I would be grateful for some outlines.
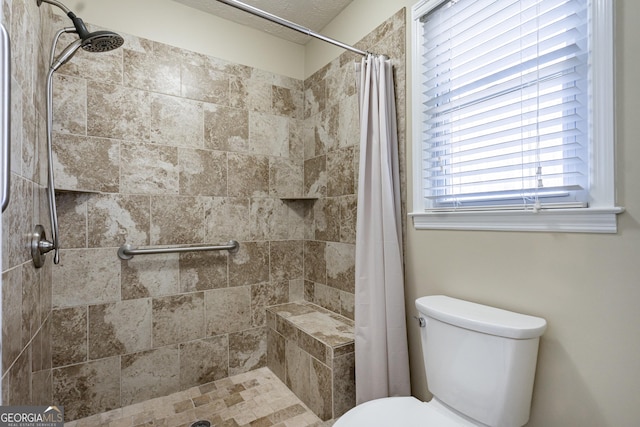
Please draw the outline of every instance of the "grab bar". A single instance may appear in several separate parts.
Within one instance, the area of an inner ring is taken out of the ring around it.
[[[3,213],[9,204],[10,194],[10,178],[11,174],[10,159],[10,154],[11,144],[10,137],[11,133],[10,128],[11,94],[10,79],[11,81],[10,39],[7,31],[4,26],[0,24],[1,61],[0,68],[1,81],[0,94],[2,101],[0,101],[1,153],[2,180],[1,199],[1,208]]]
[[[238,252],[240,244],[235,240],[231,240],[225,245],[206,245],[190,246],[176,247],[154,248],[137,248],[129,244],[122,245],[118,250],[118,257],[123,260],[127,260],[131,259],[136,255],[160,254],[173,253],[195,252],[204,251],[214,251],[227,250],[231,253]]]

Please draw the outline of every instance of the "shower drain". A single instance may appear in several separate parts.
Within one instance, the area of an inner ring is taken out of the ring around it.
[[[208,421],[204,420],[200,420],[193,423],[192,423],[190,427],[211,427],[211,423]]]

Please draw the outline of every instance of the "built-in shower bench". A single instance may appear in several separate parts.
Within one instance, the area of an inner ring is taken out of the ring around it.
[[[267,324],[268,328],[267,349],[268,367],[313,411],[323,420],[337,418],[355,405],[354,321],[306,301],[300,301],[267,307]]]

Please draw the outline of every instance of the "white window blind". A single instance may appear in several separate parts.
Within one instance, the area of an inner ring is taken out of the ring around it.
[[[590,90],[588,0],[452,0],[443,3],[419,18],[420,68],[421,126],[423,195],[427,210],[472,209],[509,209],[515,206],[586,207],[589,197]]]

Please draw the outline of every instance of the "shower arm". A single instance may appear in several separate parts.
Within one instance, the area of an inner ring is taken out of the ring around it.
[[[37,6],[40,7],[43,2],[49,4],[54,5],[63,10],[65,14],[73,13],[72,12],[72,11],[66,7],[66,6],[59,2],[54,0],[37,0]]]
[[[75,27],[75,32],[77,32],[81,39],[85,39],[89,34],[89,33],[83,20],[79,18],[68,8],[63,4],[57,1],[53,0],[37,0],[37,6],[40,7],[43,2],[53,5],[61,9],[73,23]]]

